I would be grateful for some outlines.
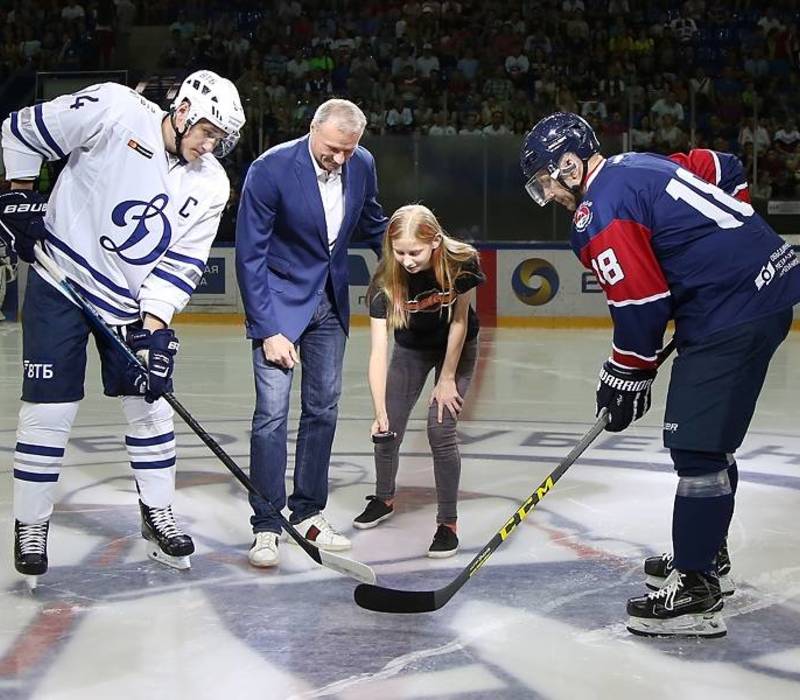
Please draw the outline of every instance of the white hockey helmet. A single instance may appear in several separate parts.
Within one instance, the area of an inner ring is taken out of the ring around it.
[[[185,123],[187,130],[204,118],[225,132],[226,136],[220,141],[214,151],[214,155],[221,158],[231,152],[240,138],[240,131],[245,123],[245,117],[237,88],[230,80],[223,78],[210,70],[201,70],[190,74],[183,82],[171,106],[173,113],[185,100],[191,104]]]

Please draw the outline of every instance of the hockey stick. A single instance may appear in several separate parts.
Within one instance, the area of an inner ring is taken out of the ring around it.
[[[436,590],[414,591],[389,588],[371,584],[359,584],[354,591],[355,601],[360,607],[377,612],[402,613],[412,613],[431,612],[442,608],[453,596],[486,562],[515,529],[552,489],[561,477],[592,443],[605,428],[607,421],[607,410],[602,408],[596,421],[579,442],[523,503],[483,548],[458,575],[455,579],[445,586]],[[659,366],[674,349],[674,338],[659,353]]]
[[[261,498],[280,520],[283,528],[314,562],[362,582],[371,584],[376,581],[374,571],[366,564],[322,550],[306,540],[276,508],[258,491],[250,480],[213,437],[209,435],[172,393],[166,393],[162,396],[167,402],[201,440],[220,460],[248,492]],[[65,292],[83,311],[93,326],[134,365],[142,368],[142,363],[120,337],[113,332],[91,304],[87,302],[67,278],[55,262],[38,244],[35,249],[36,259]]]

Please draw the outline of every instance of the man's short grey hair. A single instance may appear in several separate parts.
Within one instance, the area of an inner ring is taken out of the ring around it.
[[[318,126],[326,122],[332,122],[340,130],[348,133],[361,134],[366,126],[367,120],[362,110],[351,101],[342,99],[329,99],[318,107],[311,121],[312,126]]]

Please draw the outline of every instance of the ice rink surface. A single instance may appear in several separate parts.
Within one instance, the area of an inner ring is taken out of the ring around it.
[[[168,570],[145,558],[134,485],[122,443],[123,416],[116,400],[100,397],[98,364],[92,348],[87,391],[68,450],[50,536],[50,570],[32,595],[13,569],[11,467],[20,383],[21,333],[17,325],[0,324],[0,566],[0,698],[296,699],[491,698],[739,700],[800,698],[800,334],[793,332],[775,357],[749,437],[738,453],[740,485],[729,541],[737,590],[724,606],[729,636],[718,641],[652,640],[629,636],[624,627],[626,598],[643,592],[642,558],[669,549],[672,502],[676,480],[661,442],[661,424],[669,365],[658,379],[650,414],[622,434],[604,433],[479,572],[445,607],[435,613],[401,616],[366,612],[352,602],[355,582],[316,565],[296,547],[282,543],[280,570],[256,570],[245,559],[251,540],[246,491],[176,417],[179,464],[175,513],[198,547],[189,571]],[[449,583],[592,424],[596,374],[609,349],[609,331],[484,330],[478,370],[461,425],[463,464],[458,525],[462,548],[456,558],[434,561],[424,556],[434,532],[435,495],[421,399],[403,446],[395,518],[369,531],[354,531],[351,522],[373,489],[372,447],[368,434],[372,413],[366,378],[368,332],[357,327],[349,341],[338,432],[331,463],[328,519],[353,539],[352,557],[373,565],[381,584],[427,590]],[[248,434],[254,399],[249,349],[238,326],[178,325],[181,344],[175,394],[245,470],[248,466]],[[298,400],[294,395],[290,442],[294,439]]]

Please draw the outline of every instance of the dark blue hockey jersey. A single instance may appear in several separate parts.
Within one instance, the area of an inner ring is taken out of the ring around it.
[[[668,320],[674,319],[678,344],[696,341],[714,332],[790,307],[800,300],[800,261],[791,247],[771,229],[746,201],[741,201],[664,156],[630,153],[608,159],[590,175],[588,188],[574,215],[571,238],[572,248],[587,268],[594,271],[606,295],[614,325],[612,360],[620,365],[637,368],[654,368]]]
[[[685,169],[699,176],[704,180],[713,184],[740,201],[750,202],[749,190],[747,181],[741,161],[734,154],[717,152],[709,149],[694,149],[686,153],[675,153],[668,157]]]

